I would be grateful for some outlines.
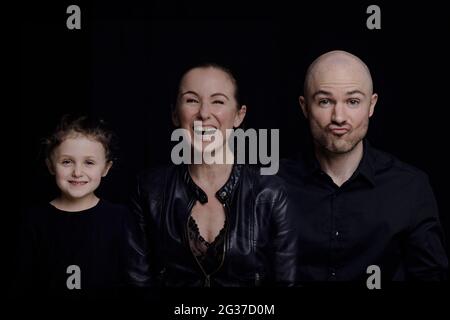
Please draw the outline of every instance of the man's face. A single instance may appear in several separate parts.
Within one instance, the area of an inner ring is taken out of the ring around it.
[[[362,67],[345,65],[326,67],[318,66],[311,76],[305,90],[305,97],[300,97],[300,102],[303,111],[309,122],[313,139],[317,145],[331,153],[342,154],[351,151],[366,135],[369,123],[369,118],[373,113],[377,99],[377,95],[372,93],[371,79]]]

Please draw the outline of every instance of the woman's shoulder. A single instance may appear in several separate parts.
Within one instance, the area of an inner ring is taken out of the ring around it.
[[[167,178],[167,176],[174,174],[176,171],[176,166],[172,165],[168,165],[170,166],[160,166],[152,168],[146,169],[141,172],[137,175],[137,179],[140,184],[150,184],[159,183]]]
[[[147,169],[141,172],[137,175],[136,188],[137,193],[141,195],[147,195],[152,197],[156,197],[159,195],[161,195],[164,190],[167,183],[175,181],[175,177],[179,171],[179,166],[170,165],[168,166],[163,166]]]

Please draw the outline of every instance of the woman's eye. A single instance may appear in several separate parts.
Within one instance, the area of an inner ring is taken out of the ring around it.
[[[63,160],[60,162],[64,165],[68,165],[71,164],[71,160]]]
[[[224,101],[220,100],[215,100],[214,99],[213,104],[224,104]]]
[[[198,100],[191,98],[189,98],[185,101],[188,103],[198,103]]]
[[[86,161],[86,164],[89,165],[93,165],[96,163],[93,161]]]

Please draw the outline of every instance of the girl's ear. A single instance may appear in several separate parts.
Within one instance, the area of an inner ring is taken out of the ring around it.
[[[113,164],[113,161],[108,161],[106,164],[102,174],[102,177],[105,177],[107,175]]]
[[[47,158],[46,160],[45,158],[45,162],[48,169],[51,175],[55,175],[55,172],[53,164],[51,160]]]

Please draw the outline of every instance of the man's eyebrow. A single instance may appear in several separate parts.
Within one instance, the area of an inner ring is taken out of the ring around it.
[[[212,97],[219,96],[223,96],[224,97],[228,100],[229,100],[228,96],[222,93],[215,93],[210,96]]]
[[[349,91],[345,94],[349,95],[358,94],[365,96],[365,93],[359,90],[351,90],[353,91]]]
[[[321,95],[331,96],[332,94],[333,93],[323,90],[318,90],[320,91],[316,91],[313,95],[312,97],[314,98],[318,95],[323,94]]]

